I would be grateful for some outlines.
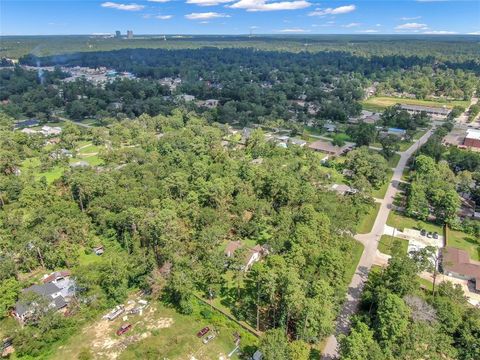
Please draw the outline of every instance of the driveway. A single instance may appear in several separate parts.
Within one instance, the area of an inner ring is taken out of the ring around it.
[[[401,158],[397,166],[394,170],[393,176],[384,198],[381,202],[380,208],[371,232],[367,234],[356,235],[355,239],[361,242],[365,247],[364,251],[357,266],[357,268],[349,286],[346,299],[338,318],[334,334],[328,338],[324,349],[322,358],[325,360],[338,359],[338,346],[337,337],[341,334],[348,334],[350,327],[350,317],[357,312],[360,301],[363,288],[368,277],[369,272],[377,257],[377,251],[378,243],[384,231],[388,216],[393,206],[394,199],[398,191],[402,176],[408,160],[419,147],[426,142],[433,132],[432,128],[426,133],[409,148],[405,151],[400,153]]]

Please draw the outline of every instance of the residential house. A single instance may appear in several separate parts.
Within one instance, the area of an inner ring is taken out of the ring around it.
[[[219,104],[219,100],[213,99],[209,99],[204,102],[204,106],[211,109],[214,108],[216,108]]]
[[[336,156],[342,154],[342,153],[351,149],[351,145],[345,145],[341,147],[339,146],[333,145],[330,141],[322,140],[317,140],[309,145],[308,147],[313,150],[317,151],[330,155]]]
[[[463,145],[469,148],[473,148],[480,149],[480,129],[468,129],[465,137]]]
[[[243,263],[243,270],[246,272],[252,267],[254,263],[259,261],[269,253],[268,249],[264,246],[259,245],[255,245],[254,247],[247,249]],[[239,249],[243,247],[243,243],[240,241],[230,241],[227,245],[224,251],[225,256],[230,258],[234,256],[235,252]]]
[[[471,260],[468,252],[457,248],[447,247],[442,250],[442,265],[443,273],[449,276],[471,281],[475,283],[475,291],[480,292],[480,262]]]
[[[426,113],[431,115],[448,116],[448,115],[451,111],[451,109],[444,107],[430,107],[426,106],[416,105],[401,104],[399,109],[405,110],[412,113],[426,112]]]
[[[59,135],[62,131],[63,130],[59,127],[51,127],[46,125],[42,127],[40,131],[43,135],[48,136]]]
[[[225,256],[228,257],[233,257],[235,251],[242,247],[242,243],[239,241],[230,241],[227,245],[224,251]]]
[[[65,309],[67,307],[68,303],[75,294],[75,281],[69,276],[71,275],[69,271],[62,271],[58,272],[55,272],[47,276],[42,280],[42,284],[35,284],[21,291],[24,293],[32,292],[44,298],[46,301],[48,307],[57,310]],[[38,305],[35,302],[29,303],[18,301],[13,312],[12,313],[15,318],[21,322],[28,321],[28,318],[34,314],[35,310]]]
[[[333,133],[336,132],[337,128],[336,125],[332,124],[326,124],[322,127],[329,133]]]
[[[341,195],[347,195],[354,194],[358,192],[358,190],[350,187],[350,186],[343,184],[333,184],[330,188],[330,190],[334,191]]]
[[[256,245],[255,247],[248,249],[245,259],[245,267],[244,271],[246,272],[247,271],[252,267],[254,263],[259,261],[265,256],[269,254],[268,250],[264,247],[260,245]]]
[[[380,136],[384,136],[393,135],[397,137],[402,140],[405,138],[406,134],[406,130],[397,128],[389,128],[386,130],[384,130],[380,132]]]

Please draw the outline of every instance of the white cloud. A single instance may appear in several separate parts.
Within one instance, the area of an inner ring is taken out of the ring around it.
[[[457,32],[444,30],[431,30],[433,31],[429,31],[423,32],[423,34],[440,35],[457,34]]]
[[[111,2],[105,2],[101,4],[101,6],[107,8],[111,8],[119,10],[130,11],[138,11],[144,9],[145,7],[144,5],[134,4],[136,3],[126,4]]]
[[[428,28],[426,24],[421,23],[417,23],[413,22],[414,23],[407,23],[399,25],[394,29],[398,30],[424,30]]]
[[[364,30],[358,30],[355,32],[360,33],[377,33],[380,31],[376,29],[366,29]]]
[[[160,20],[168,20],[174,17],[172,16],[174,15],[158,15],[156,16],[153,17]]]
[[[234,1],[232,0],[187,0],[186,3],[190,4],[194,4],[200,6],[215,6],[224,3],[228,3]]]
[[[305,0],[284,1],[276,2],[270,2],[270,0],[241,0],[227,7],[237,9],[243,9],[250,12],[267,11],[292,10],[301,9],[311,6],[311,3]]]
[[[146,0],[150,2],[162,3],[166,3],[172,1],[170,0]]]
[[[415,0],[418,2],[443,2],[448,1],[450,0]]]
[[[400,20],[405,21],[417,20],[421,18],[421,16],[416,16],[414,17],[401,17]]]
[[[318,16],[333,15],[337,15],[344,14],[352,12],[356,10],[356,6],[354,5],[345,5],[347,6],[342,6],[335,8],[328,8],[324,9],[318,8],[308,14],[310,16]]]
[[[469,35],[480,35],[480,31],[474,31],[476,32],[471,32],[467,34]]]
[[[351,22],[353,23],[345,24],[347,25],[342,25],[342,27],[348,28],[357,27],[361,25],[361,23]]]
[[[289,29],[285,29],[279,30],[279,32],[284,33],[305,33],[311,31],[309,30],[308,30],[300,28],[287,28]]]
[[[206,20],[216,18],[223,18],[230,17],[230,15],[214,12],[206,12],[202,13],[193,13],[185,15],[185,19],[186,18],[190,20]]]

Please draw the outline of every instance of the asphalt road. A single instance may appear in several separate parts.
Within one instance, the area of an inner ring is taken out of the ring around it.
[[[327,360],[338,359],[338,346],[337,337],[341,334],[348,334],[350,327],[350,318],[358,309],[361,297],[361,294],[371,268],[375,260],[379,241],[383,233],[386,222],[392,207],[393,202],[398,190],[398,186],[401,180],[402,175],[408,160],[412,155],[421,145],[425,143],[432,134],[434,130],[429,130],[407,150],[399,153],[401,157],[396,168],[385,196],[382,202],[371,232],[367,234],[360,234],[355,236],[355,239],[361,242],[365,247],[355,272],[348,289],[346,300],[337,320],[335,334],[328,338],[324,349],[322,359]]]

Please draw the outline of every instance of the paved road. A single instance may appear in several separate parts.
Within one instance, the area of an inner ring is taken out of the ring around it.
[[[341,334],[347,334],[350,327],[350,316],[354,314],[358,308],[363,288],[369,272],[376,259],[378,243],[384,231],[384,227],[391,209],[393,202],[398,190],[398,185],[401,181],[402,175],[408,160],[411,156],[422,144],[426,142],[433,132],[433,130],[429,130],[407,150],[404,152],[400,153],[401,157],[397,166],[394,170],[393,176],[384,198],[381,202],[380,208],[371,232],[367,234],[360,234],[355,236],[356,240],[360,241],[365,247],[355,273],[348,288],[347,298],[337,320],[335,334],[328,338],[323,354],[323,359],[326,360],[336,359],[338,357],[337,340],[337,336]]]

